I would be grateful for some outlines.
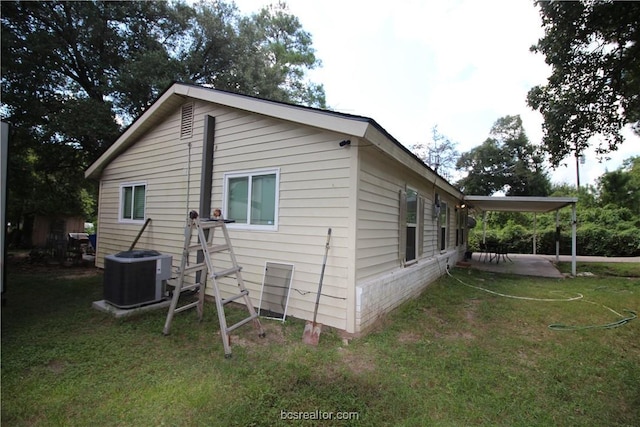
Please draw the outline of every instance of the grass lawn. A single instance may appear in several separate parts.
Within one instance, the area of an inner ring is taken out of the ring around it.
[[[594,262],[576,262],[577,272],[586,272],[594,275],[601,276],[640,277],[640,263],[616,263]],[[557,268],[563,273],[571,273],[571,262],[561,262],[557,264]]]
[[[559,279],[528,278],[459,269],[429,286],[423,294],[382,319],[371,333],[346,345],[337,332],[324,327],[318,348],[301,343],[304,321],[292,320],[285,323],[263,320],[268,336],[261,340],[249,324],[237,330],[232,342],[233,358],[224,360],[214,303],[206,304],[204,321],[198,324],[195,311],[176,314],[169,337],[161,334],[167,312],[163,310],[118,320],[91,308],[92,301],[102,299],[102,276],[92,270],[62,269],[39,271],[9,270],[5,305],[2,310],[2,426],[286,426],[290,425],[435,426],[635,426],[640,425],[640,318],[613,329],[551,330],[549,324],[576,326],[603,325],[618,321],[627,309],[640,312],[640,279],[606,276]],[[582,294],[584,298],[570,302],[548,302],[507,298],[485,292],[477,287],[512,295],[552,300]],[[334,420],[291,420],[306,413],[311,418],[334,416]],[[245,311],[237,310],[229,315],[241,318]]]

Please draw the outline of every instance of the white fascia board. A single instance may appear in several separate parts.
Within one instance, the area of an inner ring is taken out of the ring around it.
[[[143,130],[149,119],[153,117],[171,98],[177,95],[182,95],[184,91],[180,84],[174,84],[136,120],[121,134],[118,138],[85,172],[85,178],[98,178],[103,167],[116,157],[121,151],[128,146],[128,142],[131,142],[141,130]]]
[[[389,137],[375,126],[370,124],[365,135],[366,140],[377,146],[381,150],[389,154],[390,156],[430,182],[434,184],[444,191],[456,198],[462,199],[463,194],[446,180],[435,173],[421,161],[408,153],[395,142],[389,139]]]
[[[157,113],[162,112],[164,105],[177,96],[183,99],[188,97],[207,102],[215,103],[253,113],[345,134],[357,137],[363,137],[369,125],[367,118],[351,117],[342,117],[336,114],[319,110],[313,110],[302,107],[270,101],[213,89],[178,83],[174,83],[171,87],[140,116],[85,172],[85,178],[98,178],[103,167],[116,157],[129,143],[134,142],[141,131],[145,130],[149,125],[148,121]]]
[[[258,114],[305,125],[359,137],[363,137],[369,123],[365,118],[360,119],[356,117],[341,117],[328,111],[314,110],[299,106],[292,105],[225,92],[218,91],[202,87],[192,86],[184,86],[186,96]]]

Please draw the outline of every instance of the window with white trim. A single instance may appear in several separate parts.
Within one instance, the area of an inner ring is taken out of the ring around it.
[[[418,206],[418,194],[415,190],[408,188],[406,192],[406,247],[405,258],[407,262],[415,260],[417,255],[417,246],[418,240],[417,236],[419,211]]]
[[[456,246],[464,244],[464,235],[465,227],[467,219],[466,211],[463,207],[456,206],[455,213],[456,211]]]
[[[145,221],[146,195],[146,182],[138,182],[136,183],[125,183],[120,186],[120,196],[119,219],[120,222],[132,222],[136,223]]]
[[[448,206],[446,202],[441,202],[440,206],[439,219],[440,234],[439,238],[440,242],[440,250],[443,251],[448,248],[448,242],[449,236],[448,232],[449,216],[449,211]]]
[[[223,214],[226,219],[234,219],[235,223],[230,224],[230,228],[239,228],[263,230],[277,230],[278,222],[277,214],[278,210],[279,188],[279,169],[271,169],[228,173],[224,175],[224,201]]]

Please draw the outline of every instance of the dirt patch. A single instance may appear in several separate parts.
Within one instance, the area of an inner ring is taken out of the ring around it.
[[[231,346],[237,345],[237,346],[245,348],[261,347],[269,345],[283,345],[286,341],[283,332],[281,323],[263,321],[261,323],[266,335],[264,338],[259,337],[258,332],[252,325],[249,324],[237,329],[238,333],[231,335]]]
[[[58,359],[53,359],[46,364],[47,369],[56,374],[60,374],[66,370],[67,364],[66,362]]]
[[[468,331],[452,331],[454,332],[444,333],[435,332],[434,335],[435,338],[447,340],[475,340],[475,335]]]
[[[25,274],[44,274],[58,278],[71,279],[90,277],[97,275],[102,274],[102,270],[95,267],[92,262],[85,261],[81,263],[72,265],[57,263],[50,263],[45,261],[39,262],[31,260],[28,253],[21,252],[9,254],[7,258],[7,271]]]
[[[342,357],[342,364],[355,374],[363,374],[375,371],[376,367],[375,361],[375,357],[368,355],[366,351],[359,351],[356,353],[347,348],[342,347],[338,349]]]
[[[529,368],[535,368],[539,366],[536,362],[537,357],[533,358],[528,354],[522,350],[517,351],[518,358],[519,359],[517,359],[520,364]]]
[[[400,333],[398,337],[398,342],[401,344],[409,344],[418,342],[422,339],[422,335],[416,332],[409,331],[405,331],[405,332]]]
[[[458,339],[471,340],[475,339],[475,335],[468,331],[465,331],[461,332],[455,332],[451,334],[449,334],[447,338]]]
[[[478,309],[479,306],[481,302],[480,300],[470,300],[465,308],[465,311],[464,316],[467,321],[472,324],[475,324],[476,316]]]
[[[359,334],[361,336],[378,333],[382,332],[388,328],[392,323],[388,316],[388,313],[384,313],[379,315],[373,322],[371,322],[367,328]]]
[[[423,308],[422,310],[429,321],[433,323],[435,327],[441,327],[448,324],[447,320],[446,320],[440,316],[436,308]]]
[[[82,267],[78,268],[72,268],[67,272],[62,272],[59,277],[65,279],[77,279],[91,277],[103,274],[103,271],[97,268],[89,267]]]

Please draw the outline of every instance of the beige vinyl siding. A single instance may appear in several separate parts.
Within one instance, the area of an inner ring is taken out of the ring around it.
[[[434,208],[433,204],[435,198],[433,188],[420,195],[424,198],[424,210],[422,214],[424,219],[423,238],[423,257],[435,256],[439,251],[437,244],[437,221],[434,215]]]
[[[188,209],[186,200],[189,171],[189,142],[191,142],[190,199],[189,209],[195,209],[198,205],[198,194],[200,182],[200,163],[198,154],[202,151],[202,132],[195,129],[192,138],[180,140],[180,110],[179,108],[158,126],[152,129],[136,143],[115,159],[106,167],[102,175],[100,195],[100,205],[98,225],[98,250],[97,265],[103,268],[105,255],[127,250],[141,229],[143,224],[131,224],[119,222],[120,185],[129,182],[146,182],[146,192],[145,218],[153,219],[138,241],[136,248],[153,249],[172,255],[174,268],[179,265],[183,240],[183,227]]]
[[[362,170],[359,193],[358,214],[358,220],[357,279],[361,279],[375,274],[381,271],[386,271],[399,266],[398,249],[399,236],[398,229],[398,193],[399,183],[390,181],[391,177],[381,178],[382,172],[378,172],[378,176],[373,175],[370,171]]]
[[[291,293],[288,314],[300,318],[311,319],[313,311],[328,227],[332,227],[332,236],[323,285],[323,294],[334,297],[322,297],[317,321],[346,330],[348,259],[349,248],[348,233],[350,173],[350,149],[337,146],[345,136],[289,123],[210,104],[196,101],[193,134],[189,139],[179,139],[180,113],[179,108],[108,165],[102,175],[99,238],[100,243],[97,265],[102,267],[104,255],[128,249],[142,225],[118,223],[119,189],[122,183],[133,181],[146,181],[146,216],[153,219],[136,246],[174,255],[174,269],[179,265],[183,240],[183,228],[188,210],[198,208],[204,119],[207,114],[216,118],[212,196],[212,209],[223,206],[224,173],[278,168],[280,173],[278,231],[254,231],[229,229],[238,262],[243,268],[243,276],[253,301],[257,304],[266,261],[293,263],[295,268]],[[188,145],[191,141],[190,186],[190,202],[187,208]],[[221,287],[223,294],[235,293],[235,281],[226,280]],[[221,256],[215,260],[223,269],[228,261],[228,256]]]
[[[355,331],[362,332],[374,325],[381,315],[390,311],[405,301],[418,295],[426,285],[444,273],[446,264],[453,265],[459,257],[459,250],[450,244],[446,251],[440,252],[438,245],[438,224],[432,207],[436,192],[453,210],[457,199],[447,193],[436,184],[371,147],[360,148],[358,203],[357,210],[357,234],[355,296]],[[400,192],[410,188],[418,192],[418,213],[423,221],[418,221],[418,234],[415,260],[405,265],[401,262],[399,250],[400,233],[405,233],[406,229],[400,230]],[[456,240],[449,232],[449,243]]]
[[[150,108],[145,119],[131,127],[101,161],[90,168],[87,175],[94,177],[101,173],[97,265],[102,267],[105,255],[128,249],[143,225],[118,222],[121,184],[137,182],[146,183],[146,217],[153,219],[136,246],[174,255],[173,268],[179,266],[187,211],[199,209],[203,141],[207,115],[215,118],[211,209],[224,208],[225,174],[250,173],[261,170],[277,171],[279,177],[278,192],[277,228],[273,230],[242,229],[238,224],[229,228],[236,254],[252,299],[257,306],[266,261],[290,263],[295,265],[288,315],[304,319],[312,318],[328,227],[333,230],[325,273],[318,322],[354,333],[421,289],[420,285],[441,273],[442,264],[450,263],[451,252],[455,252],[455,188],[436,177],[372,122],[259,101],[221,93],[216,95],[234,107],[182,96],[189,93],[208,94],[206,90],[187,88],[186,92],[177,92]],[[399,212],[400,190],[415,189],[420,197],[421,230],[416,262],[405,268],[399,256]],[[437,244],[437,219],[433,217],[433,202],[436,192],[452,210],[449,217],[448,252],[441,254]],[[184,103],[192,103],[194,111],[191,137],[180,139],[181,108]],[[234,280],[227,280],[222,285],[223,296],[238,292]],[[227,266],[228,256],[214,259],[221,269]],[[351,146],[339,147],[339,141],[351,139]],[[212,212],[200,212],[202,217],[208,217]],[[240,108],[257,109],[251,113]]]
[[[398,247],[400,241],[399,220],[399,190],[405,190],[407,185],[417,190],[422,197],[424,193],[424,186],[419,185],[421,180],[414,174],[404,169],[399,163],[384,156],[377,150],[370,147],[360,149],[361,155],[357,221],[358,225],[358,235],[356,259],[357,263],[356,280],[360,281],[379,274],[390,271],[401,266]]]
[[[332,235],[323,284],[323,293],[337,298],[322,297],[318,317],[318,322],[346,329],[348,235],[347,222],[349,215],[350,151],[337,145],[345,136],[210,104],[196,103],[198,113],[214,116],[216,121],[212,195],[212,208],[223,208],[224,174],[265,169],[279,169],[279,202],[277,231],[259,231],[229,228],[238,261],[243,267],[243,275],[253,298],[258,298],[266,261],[292,263],[295,267],[291,293],[288,314],[310,320],[313,311],[328,228],[332,227]],[[227,280],[222,289],[231,292],[236,283]],[[198,118],[195,124],[194,133],[203,121]]]
[[[440,191],[441,203],[446,203],[449,212],[447,218],[447,233],[446,238],[447,240],[446,251],[450,251],[457,248],[456,243],[456,239],[455,234],[457,225],[456,220],[456,212],[455,214],[456,205],[460,205],[460,201],[443,192]],[[441,231],[438,225],[433,229],[436,229],[438,234]],[[436,233],[435,237],[436,241],[438,239],[438,235]],[[437,247],[438,252],[441,252],[439,247]]]
[[[399,190],[413,189],[417,191],[419,198],[425,203],[420,203],[419,215],[423,218],[422,225],[417,243],[421,243],[423,249],[416,248],[416,260],[433,257],[440,253],[437,240],[438,232],[437,218],[433,216],[433,203],[435,192],[439,192],[442,200],[449,204],[452,214],[456,203],[455,198],[448,195],[432,183],[385,156],[375,149],[369,147],[360,150],[361,155],[357,221],[358,225],[357,257],[357,281],[359,282],[402,267],[398,252],[400,232],[399,227]],[[453,249],[456,236],[449,233],[449,249]],[[450,227],[455,225],[455,220],[450,217]]]

